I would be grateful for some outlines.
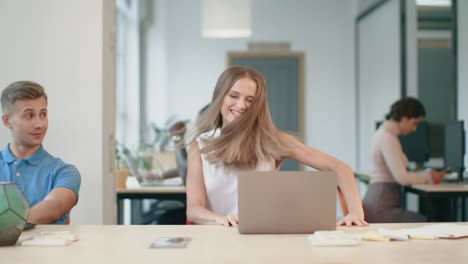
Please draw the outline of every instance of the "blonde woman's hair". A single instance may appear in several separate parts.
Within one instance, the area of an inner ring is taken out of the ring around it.
[[[266,97],[266,87],[264,78],[258,72],[252,68],[243,66],[234,66],[225,70],[220,76],[214,89],[212,100],[209,106],[200,117],[192,132],[188,138],[188,144],[192,143],[199,136],[203,133],[214,130],[221,129],[221,133],[219,137],[213,137],[209,135],[207,138],[202,138],[205,147],[201,149],[201,153],[206,155],[207,160],[212,163],[223,162],[228,165],[243,166],[254,166],[260,160],[280,159],[288,153],[290,149],[280,136],[280,132],[274,125],[271,118]],[[245,77],[249,78],[255,82],[257,86],[256,94],[252,102],[244,114],[240,116],[228,124],[223,124],[223,120],[221,114],[221,109],[224,99],[236,81]]]

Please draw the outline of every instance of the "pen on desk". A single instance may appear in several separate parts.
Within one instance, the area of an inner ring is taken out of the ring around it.
[[[412,239],[423,240],[433,240],[438,239],[437,237],[429,235],[410,235],[408,236]]]
[[[363,240],[372,241],[376,241],[389,242],[390,240],[390,238],[382,236],[376,232],[374,231],[370,231],[366,233],[361,235],[361,239]]]

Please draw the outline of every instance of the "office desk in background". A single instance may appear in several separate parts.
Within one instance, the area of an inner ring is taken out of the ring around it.
[[[127,183],[127,188],[123,189],[116,189],[117,207],[117,224],[124,224],[124,199],[131,199],[131,223],[135,223],[135,219],[141,215],[141,203],[143,199],[173,200],[183,201],[185,203],[186,199],[186,195],[185,186],[181,185],[148,186],[141,186],[136,182],[130,179]]]
[[[468,196],[468,183],[443,183],[437,185],[429,184],[424,184],[408,186],[402,186],[404,197],[402,202],[403,206],[407,208],[408,199],[407,194],[410,193],[416,194],[419,200],[418,212],[426,216],[429,222],[441,220],[436,217],[439,212],[435,212],[436,209],[442,210],[442,209],[449,214],[448,217],[449,221],[454,222],[467,220],[466,209],[466,205],[465,201]],[[370,181],[369,173],[365,172],[355,172],[355,177],[360,184],[360,191],[365,192]],[[436,207],[436,204],[441,197],[450,203],[448,208],[440,208],[441,206]]]
[[[448,214],[449,212],[449,221],[455,222],[458,221],[466,221],[466,206],[465,201],[468,196],[468,185],[465,181],[464,183],[442,183],[437,185],[427,184],[407,186],[403,187],[405,192],[413,193],[418,195],[420,199],[420,204],[424,203],[424,215],[427,217],[429,222],[438,220],[434,218],[436,214],[434,206],[438,198],[446,199],[449,203]]]
[[[3,263],[66,264],[83,263],[110,263],[114,264],[127,263],[200,263],[204,264],[213,263],[377,263],[381,264],[394,263],[436,263],[465,264],[468,258],[468,238],[453,240],[442,239],[436,240],[418,240],[383,242],[362,241],[359,246],[351,247],[314,247],[309,244],[306,234],[286,235],[240,235],[237,228],[220,226],[199,226],[195,225],[181,226],[163,226],[153,225],[149,226],[95,225],[39,225],[21,235],[20,240],[36,233],[52,231],[69,231],[79,235],[80,240],[66,247],[24,247],[18,246],[0,247],[0,258]],[[150,249],[149,245],[156,239],[160,237],[181,237],[191,237],[192,240],[185,249]],[[365,227],[338,227],[347,233],[362,234],[368,231],[380,228],[397,229],[417,227],[422,224],[378,224]]]

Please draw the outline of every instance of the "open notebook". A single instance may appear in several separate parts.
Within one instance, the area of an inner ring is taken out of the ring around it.
[[[392,230],[387,230],[387,232],[393,232],[401,234],[405,234],[409,236],[409,238],[414,239],[436,239],[440,238],[445,239],[455,239],[468,237],[468,225],[464,225],[451,223],[439,223],[437,224],[430,224],[415,228],[404,229]]]

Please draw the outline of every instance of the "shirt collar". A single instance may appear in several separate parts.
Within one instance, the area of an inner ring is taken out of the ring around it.
[[[38,165],[44,156],[45,154],[45,150],[44,150],[42,145],[41,145],[38,150],[36,150],[33,154],[28,157],[24,158],[24,160],[28,162],[31,165]]]
[[[45,154],[45,149],[44,151],[42,144],[39,149],[34,152],[33,154],[28,157],[24,158],[23,160],[27,161],[30,165],[35,165],[39,164]],[[11,163],[17,160],[15,156],[11,153],[9,148],[10,144],[8,144],[2,151],[2,155],[5,162],[10,163]]]
[[[11,144],[7,144],[7,145],[2,151],[3,160],[7,163],[11,163],[17,159],[11,154],[11,153],[9,149],[9,145]]]

